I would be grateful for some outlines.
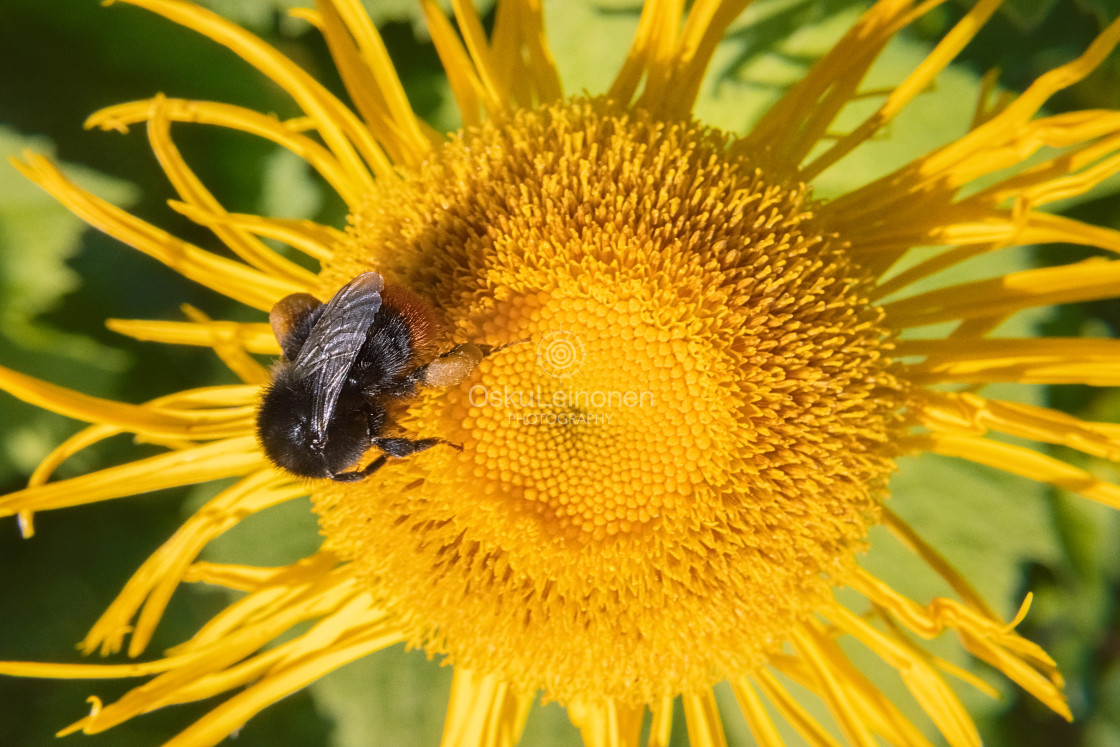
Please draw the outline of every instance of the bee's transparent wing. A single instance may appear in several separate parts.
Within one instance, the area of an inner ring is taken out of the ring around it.
[[[384,281],[378,273],[368,272],[356,277],[345,286],[325,305],[292,364],[292,372],[296,377],[309,381],[314,395],[310,428],[312,434],[321,437],[325,432],[350,369],[365,342],[367,331],[372,324],[381,305]]]

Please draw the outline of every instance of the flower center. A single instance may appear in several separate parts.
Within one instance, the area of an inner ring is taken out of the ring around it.
[[[325,535],[402,619],[418,643],[472,670],[497,673],[524,691],[540,689],[563,702],[592,695],[641,704],[758,668],[851,565],[876,514],[892,466],[903,396],[890,372],[889,339],[879,311],[865,299],[866,282],[845,256],[843,243],[816,225],[805,188],[770,172],[726,135],[686,122],[667,123],[596,100],[581,99],[487,123],[440,148],[416,171],[381,189],[353,219],[350,245],[323,275],[331,289],[368,268],[429,298],[448,324],[447,343],[513,344],[490,355],[457,389],[424,389],[396,421],[412,437],[439,437],[464,448],[438,447],[390,464],[362,483],[322,486],[315,495]]]

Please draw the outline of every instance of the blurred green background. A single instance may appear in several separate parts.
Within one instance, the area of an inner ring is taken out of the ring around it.
[[[1068,725],[980,664],[967,665],[1006,694],[1001,702],[961,691],[990,745],[1120,745],[1120,629],[1115,601],[1120,584],[1120,523],[1114,513],[1022,480],[942,458],[907,459],[894,483],[892,506],[967,574],[1001,612],[1011,617],[1028,589],[1037,596],[1021,632],[1045,646],[1061,663],[1077,722]],[[182,237],[221,252],[214,238],[167,207],[171,192],[139,126],[126,135],[83,130],[83,119],[101,107],[156,94],[231,102],[284,117],[298,114],[283,92],[222,47],[139,9],[87,0],[0,0],[0,152],[9,157],[27,148],[54,156],[81,185]],[[0,172],[0,364],[96,395],[137,403],[184,388],[235,381],[207,350],[138,343],[107,331],[105,318],[183,319],[179,304],[190,303],[216,318],[261,320],[261,315],[237,306],[81,224],[3,160]],[[35,538],[21,540],[14,519],[0,522],[0,658],[76,662],[75,645],[143,560],[218,486],[206,486],[37,515]],[[880,140],[819,182],[822,195],[843,190],[956,136],[968,122],[979,75],[998,66],[1002,85],[1019,91],[1041,72],[1076,56],[1120,9],[1117,0],[1009,1],[955,64]],[[238,735],[237,745],[437,745],[451,674],[417,652],[394,650],[348,666],[255,717]],[[741,132],[835,40],[868,3],[855,0],[772,0],[758,3],[735,24],[717,55],[697,116],[710,124]],[[245,135],[176,124],[174,139],[206,186],[231,210],[344,223],[344,208],[297,160]],[[640,5],[620,0],[546,2],[550,38],[569,93],[602,91],[624,54]],[[90,693],[108,701],[127,691],[127,683],[0,679],[0,745],[54,744],[53,733],[85,714]],[[367,1],[418,113],[443,131],[458,126],[453,103],[413,0]],[[306,503],[296,501],[223,536],[207,557],[241,562],[286,563],[314,550],[318,537]],[[341,87],[320,37],[303,23],[286,17],[287,0],[210,0],[205,3],[261,35],[341,94]],[[0,489],[16,491],[45,452],[79,425],[30,408],[0,392]],[[1115,336],[1120,317],[1116,300],[1024,315],[1007,332]],[[949,2],[908,30],[887,52],[871,80],[896,81],[968,7]],[[997,395],[1053,405],[1088,419],[1120,422],[1120,397],[1109,389],[1012,387]],[[154,745],[164,741],[215,704],[164,710],[95,737],[72,736],[69,743],[86,745]],[[186,638],[228,601],[219,591],[191,587],[178,592],[149,655]],[[875,532],[866,566],[917,598],[942,591],[884,532]],[[1090,79],[1050,102],[1054,111],[1120,105],[1119,52]],[[993,274],[1091,253],[1062,246],[1014,252],[960,271]],[[1120,227],[1120,198],[1115,180],[1062,210],[1090,222]],[[535,709],[524,744],[572,744],[578,740],[560,708]],[[146,450],[122,438],[70,460],[62,476],[121,462]],[[730,743],[753,743],[727,692],[720,691]],[[1119,477],[1117,468],[1058,453],[1104,476]],[[901,702],[909,699],[892,673],[885,672],[882,685]],[[938,653],[966,665],[952,642],[938,643]],[[677,718],[674,739],[686,744],[683,717]]]

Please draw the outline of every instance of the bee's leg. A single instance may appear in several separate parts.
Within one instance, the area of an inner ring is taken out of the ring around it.
[[[386,455],[381,455],[361,470],[338,473],[331,476],[331,479],[338,482],[354,482],[359,481],[376,471],[388,461]]]
[[[447,387],[456,385],[463,381],[474,369],[483,358],[508,346],[528,342],[528,339],[496,346],[472,343],[461,344],[422,367],[409,376],[410,383],[438,387]]]
[[[447,387],[456,385],[466,378],[489,351],[484,351],[482,346],[472,343],[465,343],[456,347],[413,372],[408,378],[409,382],[414,385],[421,384],[428,386]]]
[[[373,439],[372,444],[382,450],[386,455],[399,458],[408,456],[428,449],[437,445],[444,444],[461,451],[463,447],[438,438],[411,439],[402,437],[386,437]]]

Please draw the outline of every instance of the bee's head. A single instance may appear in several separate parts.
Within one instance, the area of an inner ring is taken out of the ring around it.
[[[259,441],[267,457],[277,466],[297,476],[311,478],[331,478],[352,468],[371,446],[370,413],[364,401],[359,398],[341,397],[335,406],[324,433],[315,432],[311,425],[314,394],[308,381],[294,378],[288,369],[280,369],[266,392],[257,411],[257,429]]]

